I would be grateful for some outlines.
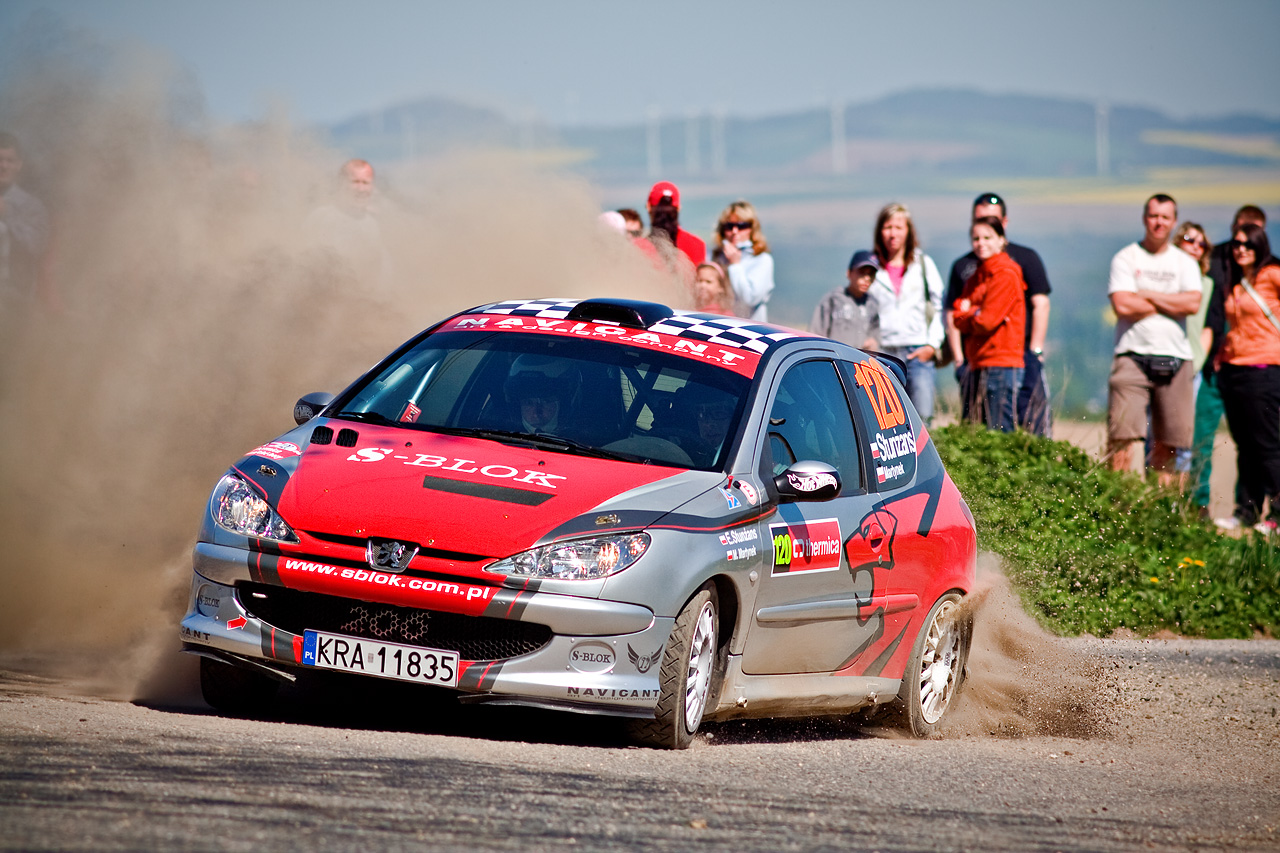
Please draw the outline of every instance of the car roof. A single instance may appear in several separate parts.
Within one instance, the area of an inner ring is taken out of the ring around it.
[[[744,349],[762,355],[790,340],[806,338],[817,339],[816,335],[777,325],[729,316],[673,309],[663,304],[636,300],[605,298],[580,300],[572,299],[538,298],[525,300],[506,300],[475,307],[455,316],[499,315],[569,320],[620,326],[697,341]]]

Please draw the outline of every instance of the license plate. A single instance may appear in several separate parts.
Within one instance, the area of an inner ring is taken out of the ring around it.
[[[307,630],[304,634],[302,665],[412,682],[452,687],[457,687],[459,658],[456,652],[416,647]]]

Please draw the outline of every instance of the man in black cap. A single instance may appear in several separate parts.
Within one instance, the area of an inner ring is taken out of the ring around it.
[[[1024,355],[1025,371],[1017,402],[1018,425],[1022,428],[1037,435],[1050,436],[1052,423],[1047,383],[1043,370],[1043,349],[1049,320],[1051,287],[1041,258],[1034,249],[1009,242],[1004,250],[1021,268],[1026,287],[1026,333]],[[962,294],[966,282],[977,268],[978,259],[972,251],[954,262],[951,270],[947,294],[943,305],[949,345],[954,355],[958,381],[967,368],[963,362],[962,336],[951,321],[951,307]],[[975,199],[972,207],[971,222],[981,217],[994,216],[1000,219],[1007,229],[1007,215],[1005,202],[998,194],[984,193]]]

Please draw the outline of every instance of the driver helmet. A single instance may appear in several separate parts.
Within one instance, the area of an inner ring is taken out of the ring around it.
[[[532,397],[555,397],[563,404],[571,400],[578,390],[581,379],[577,368],[568,360],[551,356],[536,354],[524,354],[517,357],[512,365],[503,389],[509,401],[515,402]]]

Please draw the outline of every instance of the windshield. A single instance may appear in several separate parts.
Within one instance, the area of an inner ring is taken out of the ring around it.
[[[636,461],[710,470],[722,467],[730,436],[735,435],[749,381],[733,371],[687,358],[614,343],[511,332],[452,331],[432,334],[346,394],[334,409],[340,418],[395,424],[407,428],[463,434]]]

